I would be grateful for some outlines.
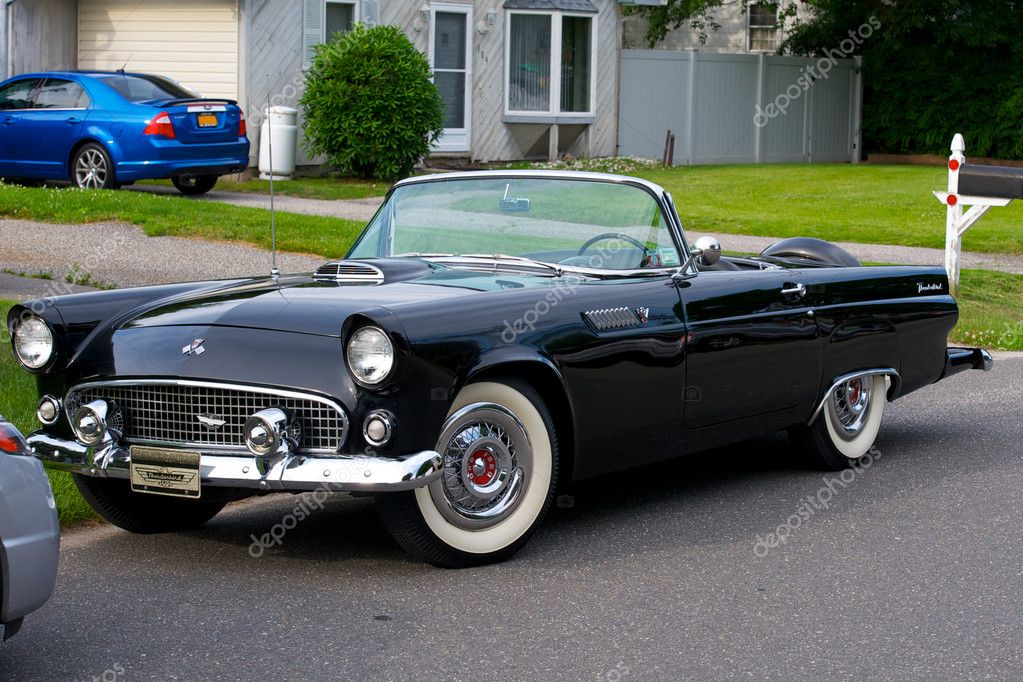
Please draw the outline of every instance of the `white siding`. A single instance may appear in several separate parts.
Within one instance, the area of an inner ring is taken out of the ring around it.
[[[78,60],[80,69],[119,69],[127,63],[127,70],[169,76],[203,96],[236,98],[238,94],[238,0],[79,0]]]

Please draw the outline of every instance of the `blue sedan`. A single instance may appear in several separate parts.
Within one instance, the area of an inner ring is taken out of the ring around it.
[[[0,83],[0,178],[43,180],[68,180],[77,187],[114,189],[141,179],[169,178],[183,194],[203,194],[213,188],[219,176],[242,171],[248,166],[249,145],[244,114],[233,100],[200,97],[171,80],[157,75],[119,72],[52,72],[21,75]]]

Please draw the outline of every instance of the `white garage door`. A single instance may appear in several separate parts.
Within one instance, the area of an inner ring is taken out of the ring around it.
[[[79,0],[78,68],[114,70],[124,67],[129,71],[152,73],[168,76],[203,96],[238,98],[238,21],[237,0]]]

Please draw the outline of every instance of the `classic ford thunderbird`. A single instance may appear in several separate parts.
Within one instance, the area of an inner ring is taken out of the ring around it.
[[[167,532],[199,527],[234,499],[260,493],[326,490],[373,495],[386,525],[405,550],[438,566],[463,567],[506,559],[523,546],[548,511],[560,482],[601,475],[783,430],[828,469],[855,466],[868,452],[882,423],[885,403],[966,369],[989,369],[993,361],[986,351],[945,345],[959,312],[940,267],[864,267],[836,245],[812,239],[785,239],[756,257],[725,257],[711,237],[688,243],[670,194],[652,183],[628,177],[562,172],[496,171],[420,177],[397,183],[344,260],[326,263],[312,274],[166,285],[59,297],[14,306],[8,319],[17,359],[38,378],[40,430],[27,438],[35,454],[49,466],[71,471],[86,500],[108,521],[135,533]]]

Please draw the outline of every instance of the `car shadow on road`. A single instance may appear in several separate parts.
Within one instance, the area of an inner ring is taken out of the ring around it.
[[[839,474],[814,469],[782,433],[565,486],[547,520],[516,561],[573,564],[617,552],[655,552],[664,547],[723,545],[755,542],[758,535],[769,533],[795,513],[797,506],[809,496],[816,495]],[[306,562],[375,562],[405,564],[411,561],[394,543],[377,515],[372,499],[341,494],[272,495],[232,505],[201,530],[176,536],[199,553],[213,553],[240,569],[253,559]],[[858,510],[901,494],[893,483],[911,475],[914,486],[936,486],[968,469],[984,469],[988,463],[976,459],[947,466],[958,457],[939,446],[942,438],[924,424],[903,423],[884,431],[878,442],[878,472],[862,471],[851,484],[835,487],[825,515],[838,522],[856,516]]]
[[[671,527],[662,536],[672,536],[673,542],[700,543],[730,541],[765,528],[764,517],[783,519],[790,514],[795,500],[791,494],[778,495],[778,481],[801,493],[818,487],[816,474],[793,451],[787,438],[778,435],[573,484],[560,491],[556,505],[533,541],[544,555],[549,550],[572,555],[575,562],[588,551],[586,537],[595,532],[618,537],[625,543],[645,529],[662,524]],[[371,499],[332,494],[319,505],[312,494],[297,496],[274,495],[237,505],[224,512],[200,532],[186,534],[197,541],[236,546],[239,555],[293,559],[301,561],[339,561],[356,559],[407,560],[391,539],[377,515]],[[711,512],[717,521],[706,520]]]

